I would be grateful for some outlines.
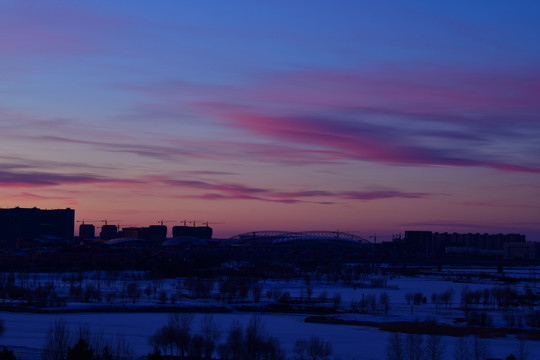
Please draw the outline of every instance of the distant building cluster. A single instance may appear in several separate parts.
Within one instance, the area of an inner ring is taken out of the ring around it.
[[[97,242],[104,242],[121,239],[143,240],[156,244],[161,244],[167,240],[167,225],[151,225],[147,227],[126,227],[119,229],[118,225],[106,224],[102,225],[98,235],[95,225],[83,222],[79,227],[79,234],[78,238],[74,236],[75,220],[75,211],[69,208],[65,209],[55,209],[21,208],[17,207],[9,209],[0,209],[0,248],[7,249],[13,249],[30,248],[38,246],[45,247],[82,245]],[[173,238],[180,237],[186,237],[200,239],[211,239],[213,234],[212,228],[208,226],[174,226],[172,230]]]
[[[74,209],[56,209],[18,208],[0,209],[0,249],[86,248],[95,248],[105,252],[109,249],[150,248],[149,254],[155,254],[162,251],[170,252],[197,248],[207,254],[225,253],[230,255],[255,256],[263,255],[283,258],[286,254],[292,261],[309,255],[317,261],[327,261],[331,258],[337,261],[371,260],[426,260],[455,259],[522,260],[528,261],[540,259],[540,243],[526,241],[525,235],[517,234],[445,233],[426,231],[405,231],[404,237],[394,237],[391,242],[372,242],[351,234],[322,231],[297,233],[274,231],[245,233],[229,239],[213,239],[213,230],[208,225],[202,226],[172,226],[172,239],[167,239],[167,225],[151,225],[147,227],[122,227],[105,223],[98,227],[98,233],[95,225],[82,222],[79,227],[79,237],[74,236],[75,218]]]
[[[540,254],[539,243],[527,242],[525,235],[519,234],[456,233],[443,233],[427,231],[405,231],[405,238],[395,238],[390,246],[393,250],[398,252],[403,256],[413,258],[461,258],[465,257],[490,258],[495,258],[511,260],[519,260],[517,259],[529,260],[536,259]]]

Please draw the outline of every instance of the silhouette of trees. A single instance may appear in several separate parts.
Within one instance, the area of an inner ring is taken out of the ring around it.
[[[148,301],[150,301],[150,297],[152,294],[152,287],[150,283],[145,287],[144,292],[147,297]]]
[[[68,348],[66,360],[95,360],[94,354],[94,350],[90,346],[84,339],[80,338],[73,348]]]
[[[46,360],[63,360],[67,356],[67,352],[69,347],[71,337],[69,331],[65,322],[61,320],[54,322],[49,328],[46,334],[45,339],[45,343],[44,348],[42,354],[42,358]]]
[[[166,304],[167,302],[168,296],[166,291],[165,290],[161,290],[159,296],[159,303],[162,304]]]
[[[243,328],[238,320],[234,320],[229,328],[227,332],[226,339],[225,343],[220,346],[220,354],[222,359],[237,360],[242,359],[244,349]]]
[[[414,311],[414,306],[417,305],[425,304],[427,300],[425,296],[420,292],[412,293],[413,292],[408,292],[405,294],[405,298],[407,302],[411,307],[411,315]]]
[[[452,307],[452,300],[454,292],[455,291],[451,288],[441,293],[433,293],[431,296],[431,300],[433,304],[434,304],[436,308],[436,312],[438,313],[442,310],[443,304],[445,309],[450,311],[451,313]]]
[[[389,296],[386,292],[382,292],[379,296],[379,304],[382,310],[387,315],[390,309],[390,300]]]
[[[406,341],[405,348],[405,358],[408,360],[422,360],[424,354],[423,343],[423,339],[422,335],[418,334],[407,334],[405,341]]]
[[[519,340],[519,346],[517,352],[517,360],[528,360],[529,356],[529,352],[528,347],[526,341],[522,336]]]
[[[296,355],[296,360],[323,360],[327,359],[332,353],[332,347],[331,343],[320,338],[314,335],[313,335],[307,340],[301,339],[296,340],[294,347],[294,351]]]
[[[89,302],[94,300],[98,300],[100,296],[99,292],[97,288],[93,283],[89,282],[87,282],[84,289],[84,300],[85,302]]]
[[[5,345],[0,353],[0,360],[16,360],[16,356],[14,355],[13,351],[10,350],[9,351]]]
[[[205,315],[201,320],[201,335],[204,341],[204,355],[205,359],[211,359],[216,345],[217,341],[221,335],[221,332],[219,328],[212,315]]]
[[[191,341],[189,354],[190,358],[197,359],[202,359],[205,345],[203,336],[199,334],[194,334],[191,340]]]
[[[489,345],[487,339],[482,338],[478,337],[474,337],[472,344],[471,354],[470,358],[473,360],[484,360],[488,358],[489,356]]]
[[[461,337],[455,342],[453,352],[453,359],[456,360],[469,360],[470,356],[470,348],[471,346],[469,338],[465,337]]]
[[[425,346],[425,353],[428,360],[439,360],[443,359],[446,351],[446,345],[442,337],[443,336],[438,335],[430,334],[427,338]]]
[[[153,353],[147,357],[157,359],[163,353],[172,357],[176,347],[176,356],[181,359],[212,359],[215,353],[219,354],[220,360],[279,360],[284,358],[278,339],[267,334],[259,317],[255,316],[251,318],[245,329],[241,325],[238,321],[233,321],[225,336],[224,342],[218,343],[222,333],[211,315],[207,315],[201,318],[199,333],[191,334],[192,315],[182,315],[174,314],[169,316],[168,323],[157,330],[150,339],[150,343],[154,348]]]
[[[342,299],[341,294],[339,293],[335,293],[333,299],[333,305],[335,310],[337,310],[341,303]]]
[[[400,333],[394,332],[389,337],[387,346],[386,351],[386,356],[387,360],[405,360],[405,352],[406,350],[405,346],[404,341]]]
[[[71,333],[64,321],[55,321],[49,328],[46,334],[44,349],[42,351],[42,359],[49,360],[123,360],[133,359],[133,352],[130,345],[126,341],[124,336],[117,335],[113,342],[106,340],[103,333],[92,334],[88,328],[80,327],[77,332]]]
[[[134,303],[140,298],[140,289],[138,286],[137,282],[129,282],[126,286],[126,291],[125,289],[128,298]]]

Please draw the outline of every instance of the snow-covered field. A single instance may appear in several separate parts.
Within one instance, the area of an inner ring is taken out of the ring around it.
[[[315,298],[324,293],[331,299],[336,293],[341,296],[340,310],[346,310],[352,301],[358,301],[370,295],[378,296],[385,291],[390,298],[390,310],[387,315],[380,311],[372,314],[347,313],[341,318],[381,322],[386,321],[406,321],[423,320],[428,317],[436,319],[440,322],[450,322],[455,318],[462,315],[462,311],[456,309],[459,304],[461,291],[465,286],[471,290],[491,288],[502,285],[492,280],[474,278],[467,282],[450,281],[456,274],[475,271],[485,273],[490,269],[448,269],[438,275],[428,276],[387,278],[387,288],[357,288],[344,284],[336,284],[323,280],[311,281],[309,285],[312,289],[311,297]],[[131,345],[136,355],[141,356],[151,352],[148,338],[167,322],[167,313],[113,313],[91,312],[48,314],[0,312],[0,317],[4,322],[5,331],[0,338],[0,344],[5,344],[14,350],[19,359],[38,358],[48,328],[55,320],[64,320],[73,331],[81,326],[87,327],[93,332],[102,331],[107,338],[122,334]],[[333,358],[345,360],[352,359],[384,359],[389,334],[371,327],[309,323],[303,322],[307,315],[281,314],[260,314],[268,334],[277,337],[288,356],[292,359],[295,340],[315,335],[333,344]],[[509,353],[517,353],[520,343],[514,336],[488,339],[491,357],[504,359]],[[289,282],[268,281],[261,283],[264,295],[268,290],[277,289],[289,292],[292,297],[306,296],[306,282],[298,280]],[[232,322],[237,319],[245,325],[254,314],[241,312],[213,314],[214,319],[219,325],[224,334]],[[438,312],[430,299],[431,294],[443,292],[453,288],[453,311]],[[406,299],[406,293],[421,292],[427,297],[427,303],[414,306],[413,313]],[[180,301],[181,305],[229,305],[217,300],[208,299],[202,300],[185,298]],[[536,278],[537,269],[525,268],[504,271],[514,277]],[[527,341],[526,345],[529,353],[529,360],[540,360],[540,341]],[[161,282],[160,288],[167,291],[169,295],[178,294],[178,278]],[[522,281],[512,286],[520,292],[526,286],[539,293],[538,283]],[[453,348],[456,338],[444,337],[446,345],[446,359],[452,359]],[[136,306],[154,306],[158,301],[143,294],[137,302]],[[494,326],[505,326],[504,319],[495,310],[492,315]],[[30,275],[27,281],[50,281],[54,275],[41,275],[37,279]],[[93,306],[97,303],[85,304],[68,302],[65,307],[72,310],[82,306]],[[57,279],[58,293],[68,293],[69,289]],[[194,332],[198,331],[199,320],[204,314],[194,314]],[[120,281],[109,283],[112,290]],[[110,291],[103,282],[101,291]],[[140,288],[144,289],[146,282],[141,280]],[[263,294],[262,303],[269,301]]]
[[[61,318],[73,329],[77,329],[81,324],[96,332],[102,330],[107,337],[113,337],[120,333],[124,335],[137,355],[143,355],[152,351],[147,339],[161,326],[166,323],[167,315],[158,313],[124,314],[94,313],[45,315],[39,314],[1,313],[2,317],[5,321],[6,331],[1,341],[15,349],[16,353],[29,353],[38,354],[44,342],[44,336],[50,323]],[[333,358],[375,360],[384,358],[389,334],[369,327],[304,323],[303,316],[276,314],[261,315],[266,331],[279,338],[282,346],[289,356],[293,356],[294,341],[299,338],[307,338],[313,334],[333,343]],[[519,347],[519,341],[512,337],[489,339],[490,354],[495,358],[504,358],[510,353],[516,353]],[[223,330],[226,330],[234,319],[239,319],[245,326],[252,315],[243,313],[213,314],[214,318]],[[540,359],[540,342],[528,341],[527,346],[532,359]],[[455,338],[444,337],[447,347],[446,359],[451,359]],[[194,323],[196,328],[201,314],[196,314]]]

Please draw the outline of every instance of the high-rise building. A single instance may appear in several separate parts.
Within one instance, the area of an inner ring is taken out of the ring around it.
[[[79,237],[80,241],[86,241],[93,240],[95,237],[95,226],[92,224],[84,224],[84,223],[79,226]]]
[[[69,208],[65,209],[58,209],[44,210],[36,208],[21,208],[17,207],[10,209],[0,209],[0,247],[5,248],[15,248],[17,240],[28,241],[32,241],[36,239],[45,237],[54,238],[60,241],[72,243],[74,236],[74,210]]]
[[[118,229],[116,225],[108,225],[106,224],[101,227],[100,238],[102,240],[110,240],[118,237]]]
[[[207,226],[173,226],[173,237],[193,237],[201,239],[211,239],[213,231],[211,227]]]
[[[161,243],[165,241],[166,240],[167,232],[167,227],[163,225],[150,225],[149,228],[149,240],[155,243]]]

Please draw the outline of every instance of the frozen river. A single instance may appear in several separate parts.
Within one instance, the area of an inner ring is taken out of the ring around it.
[[[73,331],[81,325],[89,328],[93,331],[104,331],[105,336],[113,338],[118,334],[123,334],[131,345],[136,355],[141,356],[152,351],[147,339],[167,321],[167,314],[159,313],[102,313],[36,314],[0,312],[0,317],[5,323],[5,332],[0,339],[0,343],[9,345],[21,354],[38,354],[44,343],[44,336],[50,324],[56,320],[64,320]],[[269,335],[278,337],[288,357],[293,358],[293,347],[296,339],[307,338],[313,334],[333,343],[333,358],[345,360],[354,359],[376,360],[385,358],[386,347],[389,334],[370,327],[305,323],[304,316],[285,314],[262,314],[261,318]],[[510,353],[516,353],[519,345],[518,341],[513,337],[489,339],[490,353],[493,358],[504,358]],[[235,318],[245,325],[253,315],[245,313],[230,313],[226,314],[213,314],[214,318],[223,331],[222,340],[225,332]],[[536,360],[540,350],[540,342],[529,341],[527,345],[530,355],[529,359]],[[446,337],[447,349],[445,359],[451,360],[455,338]],[[199,320],[204,314],[195,314],[194,331],[198,331]]]

